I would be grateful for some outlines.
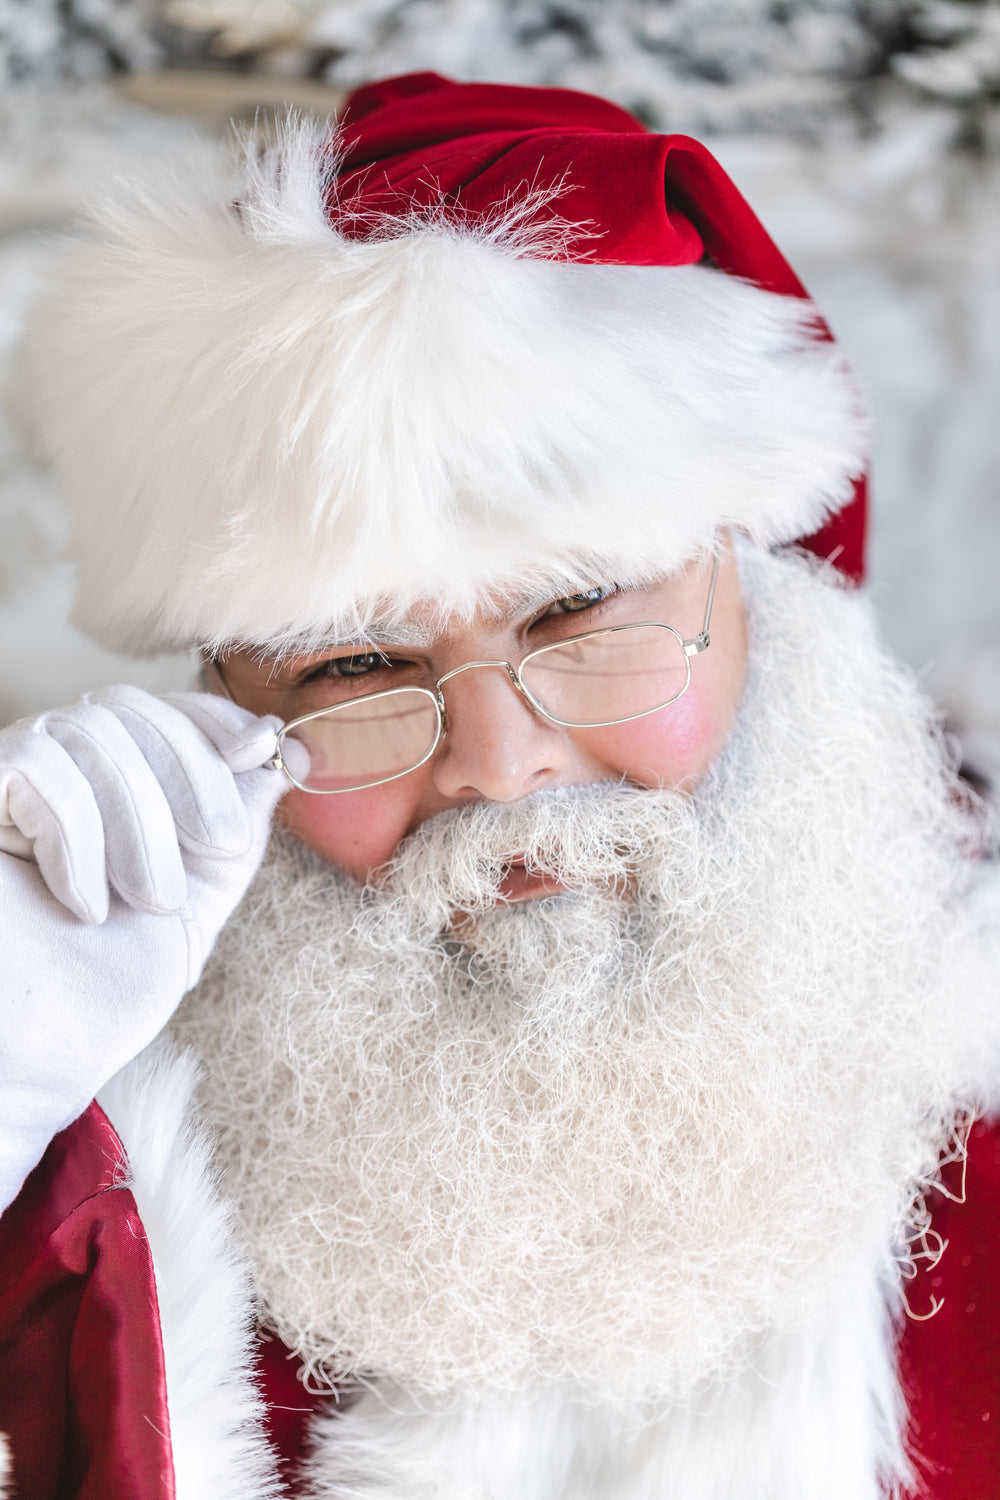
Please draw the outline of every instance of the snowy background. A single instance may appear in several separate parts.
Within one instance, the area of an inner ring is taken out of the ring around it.
[[[1000,768],[1000,0],[0,0],[0,616],[0,722],[123,677],[154,687],[183,684],[191,672],[186,661],[121,662],[83,641],[65,622],[72,580],[60,557],[65,523],[57,495],[33,456],[19,389],[16,353],[23,308],[59,234],[94,183],[117,160],[174,151],[194,134],[219,133],[227,116],[290,99],[327,113],[341,91],[379,74],[431,67],[457,76],[581,87],[617,99],[656,128],[698,133],[713,147],[817,297],[855,362],[877,420],[870,585],[890,643],[917,667],[957,727],[973,766]]]

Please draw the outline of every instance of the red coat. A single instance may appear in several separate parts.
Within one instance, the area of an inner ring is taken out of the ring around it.
[[[152,1259],[133,1195],[122,1183],[125,1163],[121,1141],[96,1103],[55,1140],[16,1201],[0,1220],[0,1431],[7,1434],[12,1452],[17,1500],[172,1500],[175,1493],[162,1342]],[[1000,1201],[1000,1127],[979,1123],[970,1137],[964,1203],[936,1195],[933,1227],[949,1244],[937,1267],[920,1273],[907,1291],[910,1311],[920,1317],[938,1300],[940,1309],[927,1321],[905,1321],[899,1363],[911,1410],[911,1439],[931,1500],[991,1500],[1000,1494],[1000,1278],[995,1267],[996,1209]],[[296,1377],[296,1366],[279,1343],[261,1340],[258,1365],[271,1441],[280,1457],[289,1495],[296,1494],[295,1473],[304,1446],[306,1422],[320,1400],[308,1395]],[[956,1199],[961,1189],[961,1168],[946,1168],[946,1186]]]

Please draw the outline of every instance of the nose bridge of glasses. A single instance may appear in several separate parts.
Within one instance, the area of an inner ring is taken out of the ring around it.
[[[499,668],[505,671],[513,687],[520,693],[522,692],[516,673],[510,662],[503,660],[473,660],[464,663],[444,674],[438,680],[436,686],[438,697],[442,698],[441,690],[444,684],[456,677],[470,670],[481,668]]]
[[[525,692],[511,663],[502,659],[478,659],[466,662],[444,674],[438,680],[436,686],[436,695],[443,728],[446,733],[450,730],[451,726],[442,687],[453,679],[471,670],[482,668],[492,668],[504,670],[509,683],[515,690],[521,702],[537,714],[536,706]]]

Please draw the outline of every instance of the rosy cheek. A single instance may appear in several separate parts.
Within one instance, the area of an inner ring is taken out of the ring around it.
[[[390,858],[410,825],[417,797],[416,788],[405,784],[408,778],[402,778],[397,782],[362,791],[331,796],[312,795],[298,790],[291,791],[280,803],[280,815],[285,826],[306,844],[332,863],[363,881],[370,871]]]
[[[724,740],[729,721],[721,722],[709,695],[690,690],[683,698],[659,713],[592,733],[589,738],[591,750],[611,768],[639,784],[649,786],[660,785],[669,789],[690,787],[704,774]]]

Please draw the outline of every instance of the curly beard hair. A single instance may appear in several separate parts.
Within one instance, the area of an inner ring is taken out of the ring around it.
[[[866,608],[802,561],[747,552],[742,561],[751,635],[751,674],[736,726],[723,756],[692,794],[605,785],[471,807],[429,821],[404,843],[378,885],[362,888],[282,833],[174,1027],[204,1064],[204,1109],[218,1133],[218,1157],[250,1250],[266,1319],[318,1379],[387,1377],[422,1400],[443,1402],[529,1391],[542,1382],[565,1381],[601,1400],[676,1400],[746,1362],[760,1333],[796,1327],[841,1275],[881,1267],[890,1281],[923,1223],[921,1199],[960,1111],[977,1102],[985,1039],[996,1042],[982,938],[968,900],[970,816],[911,676],[878,650]],[[573,889],[514,907],[495,899],[505,865],[515,857]]]

